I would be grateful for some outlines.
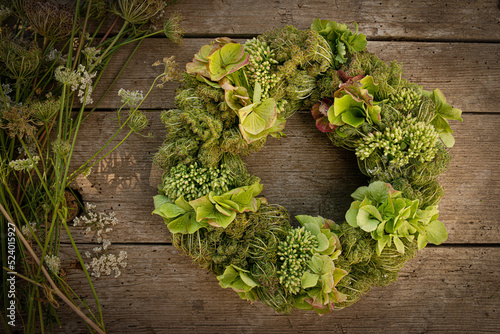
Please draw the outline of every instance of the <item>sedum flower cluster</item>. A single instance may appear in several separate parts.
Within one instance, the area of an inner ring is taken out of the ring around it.
[[[434,127],[426,124],[408,116],[399,121],[395,122],[393,126],[382,132],[371,133],[364,137],[356,149],[356,155],[360,160],[364,160],[370,157],[375,152],[389,158],[391,164],[397,167],[402,167],[410,163],[410,159],[423,163],[432,160],[436,154],[437,150],[436,146],[439,136]]]
[[[276,59],[274,50],[272,50],[266,42],[257,38],[253,38],[245,43],[245,49],[250,55],[247,69],[250,74],[250,81],[252,85],[257,82],[261,85],[263,98],[270,97],[270,90],[279,82],[277,75],[271,72],[271,67],[279,63]]]
[[[280,284],[282,284],[285,289],[292,294],[296,294],[300,291],[301,283],[301,278],[304,272],[307,268],[307,263],[311,258],[314,253],[314,248],[317,247],[318,242],[315,236],[313,235],[303,227],[296,229],[291,229],[284,241],[280,242],[278,249],[278,257],[283,262],[280,269],[277,272]]]
[[[404,87],[395,94],[391,94],[389,97],[389,104],[395,108],[399,110],[404,112],[405,114],[410,112],[421,104],[422,99],[422,95],[414,90],[409,88]]]
[[[210,192],[214,192],[216,195],[220,195],[230,190],[234,183],[234,178],[229,170],[223,164],[218,168],[206,168],[200,167],[197,162],[188,166],[184,164],[180,164],[170,170],[163,181],[163,190],[165,194],[170,200],[174,201],[182,195],[186,201],[190,201],[206,195]]]

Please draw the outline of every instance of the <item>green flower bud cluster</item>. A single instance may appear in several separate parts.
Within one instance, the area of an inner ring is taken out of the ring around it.
[[[314,252],[314,249],[318,244],[317,238],[303,227],[302,228],[292,229],[289,232],[285,240],[281,242],[278,247],[278,254],[279,260],[283,261],[280,268],[277,272],[280,284],[284,287],[284,289],[292,294],[296,294],[300,291],[302,275],[307,268],[307,263],[311,258]]]
[[[234,182],[233,177],[229,170],[223,165],[218,168],[200,168],[196,162],[188,166],[184,164],[180,164],[170,170],[163,180],[163,190],[165,194],[170,200],[174,201],[182,195],[186,201],[190,201],[206,195],[212,191],[218,196],[230,190]]]
[[[437,151],[436,145],[440,137],[432,125],[428,125],[409,116],[400,121],[394,123],[393,127],[388,128],[383,132],[379,132],[371,133],[360,140],[360,144],[356,149],[356,155],[360,160],[364,160],[371,156],[374,152],[378,152],[382,156],[388,159],[393,166],[402,167],[406,165],[413,159],[422,163],[428,161],[432,161]]]
[[[400,90],[396,93],[389,96],[389,104],[395,108],[406,113],[408,113],[420,105],[421,101],[421,94],[414,90],[405,87]]]
[[[262,98],[268,98],[270,95],[270,91],[279,80],[276,74],[272,74],[271,67],[279,62],[276,59],[274,51],[269,46],[266,42],[256,38],[254,38],[246,42],[245,49],[249,54],[249,63],[246,68],[250,73],[250,82],[252,85],[257,82],[262,86]]]

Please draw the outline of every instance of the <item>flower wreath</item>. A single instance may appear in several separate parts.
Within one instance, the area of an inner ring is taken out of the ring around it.
[[[163,111],[161,117],[167,131],[166,139],[155,156],[155,162],[164,172],[153,212],[163,217],[172,235],[173,243],[200,265],[215,274],[222,287],[234,289],[242,299],[253,301],[259,300],[279,312],[288,313],[295,308],[315,311],[322,314],[351,305],[373,286],[384,286],[395,280],[402,266],[428,243],[439,244],[447,239],[446,227],[438,219],[437,205],[444,193],[436,178],[448,167],[450,157],[447,148],[453,146],[454,140],[447,119],[462,121],[460,110],[451,107],[440,90],[428,91],[401,78],[401,66],[396,62],[386,63],[366,50],[366,36],[338,22],[315,19],[309,30],[301,31],[292,26],[273,29],[241,45],[223,36],[203,46],[186,67],[181,88],[177,91],[175,102],[178,109]],[[262,197],[257,197],[263,188],[259,178],[248,172],[241,158],[261,149],[269,135],[281,138],[287,118],[301,108],[310,108],[318,129],[328,135],[334,145],[354,150],[362,173],[371,178],[369,186],[360,187],[352,195],[354,200],[345,215],[345,222],[337,224],[327,218],[297,215],[298,227],[292,226],[286,209],[278,205],[271,205]]]

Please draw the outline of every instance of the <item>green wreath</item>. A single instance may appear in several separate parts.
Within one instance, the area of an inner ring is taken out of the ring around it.
[[[429,92],[401,78],[401,67],[396,61],[387,64],[366,50],[366,37],[343,24],[316,19],[309,30],[301,31],[291,26],[271,30],[242,45],[224,37],[203,46],[186,67],[181,86],[175,97],[176,109],[163,112],[161,118],[167,129],[166,139],[155,156],[155,162],[164,172],[153,212],[164,218],[175,245],[200,265],[216,275],[222,287],[234,289],[242,299],[253,301],[259,300],[279,312],[288,313],[295,308],[315,311],[322,314],[351,305],[373,286],[384,286],[395,280],[402,266],[428,243],[439,244],[447,239],[446,227],[438,219],[437,205],[444,193],[436,178],[448,167],[450,159],[448,148],[455,143],[447,119],[462,121],[460,110],[451,107],[439,89]],[[334,145],[355,151],[361,172],[371,178],[369,186],[360,187],[352,195],[354,200],[340,225],[321,217],[297,216],[298,226],[293,226],[285,208],[270,204],[259,194],[263,188],[259,178],[248,172],[241,158],[261,149],[268,136],[283,137],[286,120],[301,108],[310,108],[318,129],[328,135]]]

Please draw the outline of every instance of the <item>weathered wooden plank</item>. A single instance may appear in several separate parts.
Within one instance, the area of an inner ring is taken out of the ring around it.
[[[346,0],[330,1],[318,0],[296,1],[268,1],[264,0],[254,1],[238,0],[234,1],[214,0],[203,1],[193,0],[184,0],[170,9],[181,13],[185,30],[189,36],[226,35],[253,35],[261,33],[272,28],[290,24],[302,29],[309,28],[312,21],[317,17],[347,23],[358,22],[361,31],[371,38],[399,39],[458,40],[463,41],[500,40],[499,17],[500,12],[497,1],[491,0],[472,1],[458,0],[452,2],[440,1],[400,1],[396,0],[380,1],[350,1]]]
[[[500,288],[498,281],[500,262],[500,248],[433,247],[425,249],[402,270],[398,281],[384,288],[374,288],[361,301],[349,308],[321,317],[311,312],[295,311],[289,316],[280,315],[260,303],[251,304],[241,300],[232,290],[220,288],[216,278],[199,268],[172,246],[138,246],[112,245],[111,252],[126,250],[128,254],[128,264],[119,278],[105,277],[94,280],[102,305],[108,331],[120,333],[219,333],[223,331],[230,333],[333,333],[494,333],[500,330],[499,314]],[[69,283],[84,297],[91,298],[82,273],[79,269],[66,269]],[[85,331],[79,319],[64,310],[62,332],[80,333]],[[77,259],[67,247],[63,250],[64,256],[63,267]]]
[[[307,112],[299,112],[289,120],[286,129],[288,137],[280,140],[270,138],[263,150],[247,158],[249,170],[260,177],[265,186],[263,194],[268,198],[269,202],[283,205],[294,215],[300,214],[319,215],[341,221],[350,204],[350,195],[358,186],[366,184],[366,179],[360,174],[353,152],[333,147],[325,135],[316,130],[312,119]],[[452,151],[454,158],[449,169],[440,179],[447,193],[440,205],[441,217],[448,227],[449,233],[448,243],[500,243],[500,171],[498,167],[500,163],[500,117],[492,114],[465,114],[463,123],[453,122],[452,126],[455,131],[456,144]],[[152,157],[165,136],[158,112],[151,112],[151,125],[146,131],[153,133],[154,138],[130,137],[124,145],[98,166],[88,178],[80,178],[76,184],[81,190],[84,200],[96,203],[101,210],[114,210],[122,224],[116,227],[110,237],[112,241],[138,243],[161,243],[169,240],[168,232],[160,217],[149,215],[153,209],[152,198],[157,192],[156,188],[160,181],[160,173],[152,167]],[[81,131],[83,139],[75,150],[75,161],[80,163],[106,141],[117,127],[115,115],[105,112],[96,112]],[[90,241],[74,230],[80,241]]]
[[[387,61],[396,60],[402,64],[405,73],[405,77],[429,90],[440,88],[448,98],[449,102],[466,112],[495,112],[500,110],[500,102],[496,97],[500,87],[500,44],[474,43],[432,43],[410,42],[369,42],[368,49]],[[147,91],[156,76],[161,73],[162,68],[150,66],[157,60],[174,54],[182,68],[189,62],[202,45],[208,43],[208,39],[187,39],[181,48],[163,39],[148,39],[143,44],[101,106],[101,108],[118,108],[120,100],[117,93],[120,88]],[[94,101],[105,91],[101,87],[107,88],[121,69],[133,47],[126,47],[118,53],[103,75],[102,80],[94,91]],[[158,109],[173,107],[174,94],[177,84],[167,84],[164,89],[155,88],[142,106],[143,108]]]

